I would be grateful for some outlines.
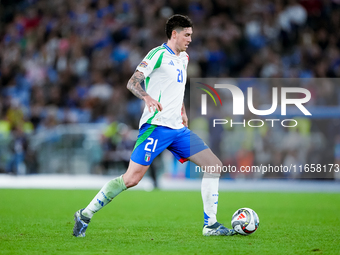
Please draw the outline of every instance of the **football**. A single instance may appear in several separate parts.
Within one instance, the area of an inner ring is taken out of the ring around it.
[[[231,224],[234,230],[240,234],[243,235],[249,235],[255,232],[257,229],[259,225],[259,218],[256,212],[253,210],[249,208],[240,208],[234,213],[232,217]]]

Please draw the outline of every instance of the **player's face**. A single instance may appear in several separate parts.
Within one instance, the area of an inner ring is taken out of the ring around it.
[[[178,33],[177,34],[177,38],[176,43],[177,47],[181,53],[181,51],[186,51],[191,41],[191,36],[193,32],[191,27],[187,27],[189,28],[184,28],[183,30]]]

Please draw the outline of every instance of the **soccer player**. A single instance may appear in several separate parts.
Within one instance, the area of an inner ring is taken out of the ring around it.
[[[187,16],[179,15],[174,15],[167,20],[165,30],[168,41],[150,51],[142,61],[128,82],[127,87],[135,96],[145,101],[145,107],[140,122],[139,135],[132,153],[128,168],[125,174],[106,183],[86,208],[79,210],[75,213],[75,225],[72,234],[77,237],[83,237],[92,216],[110,202],[115,197],[123,191],[138,184],[148,169],[154,158],[166,149],[170,150],[177,159],[182,163],[188,160],[202,167],[218,165],[222,167],[222,163],[200,138],[188,128],[188,120],[183,102],[189,57],[186,51],[191,41],[191,36],[193,32],[193,23]],[[220,173],[204,173],[201,188],[204,212],[203,236],[216,236],[223,235],[228,236],[236,234],[235,230],[226,228],[216,220],[218,197],[218,189]],[[145,81],[145,90],[140,86]]]

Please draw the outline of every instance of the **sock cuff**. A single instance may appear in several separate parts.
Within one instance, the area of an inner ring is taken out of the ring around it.
[[[220,177],[220,173],[209,173],[205,172],[203,175],[203,178],[219,178]]]
[[[127,188],[125,184],[123,179],[123,175],[122,174],[119,178],[118,176],[118,179],[120,183],[121,187],[123,191],[127,189]]]

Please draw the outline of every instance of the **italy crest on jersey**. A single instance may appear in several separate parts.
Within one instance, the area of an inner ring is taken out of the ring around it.
[[[148,153],[148,151],[145,155],[145,159],[144,157],[145,162],[149,162],[151,158],[151,153]]]

